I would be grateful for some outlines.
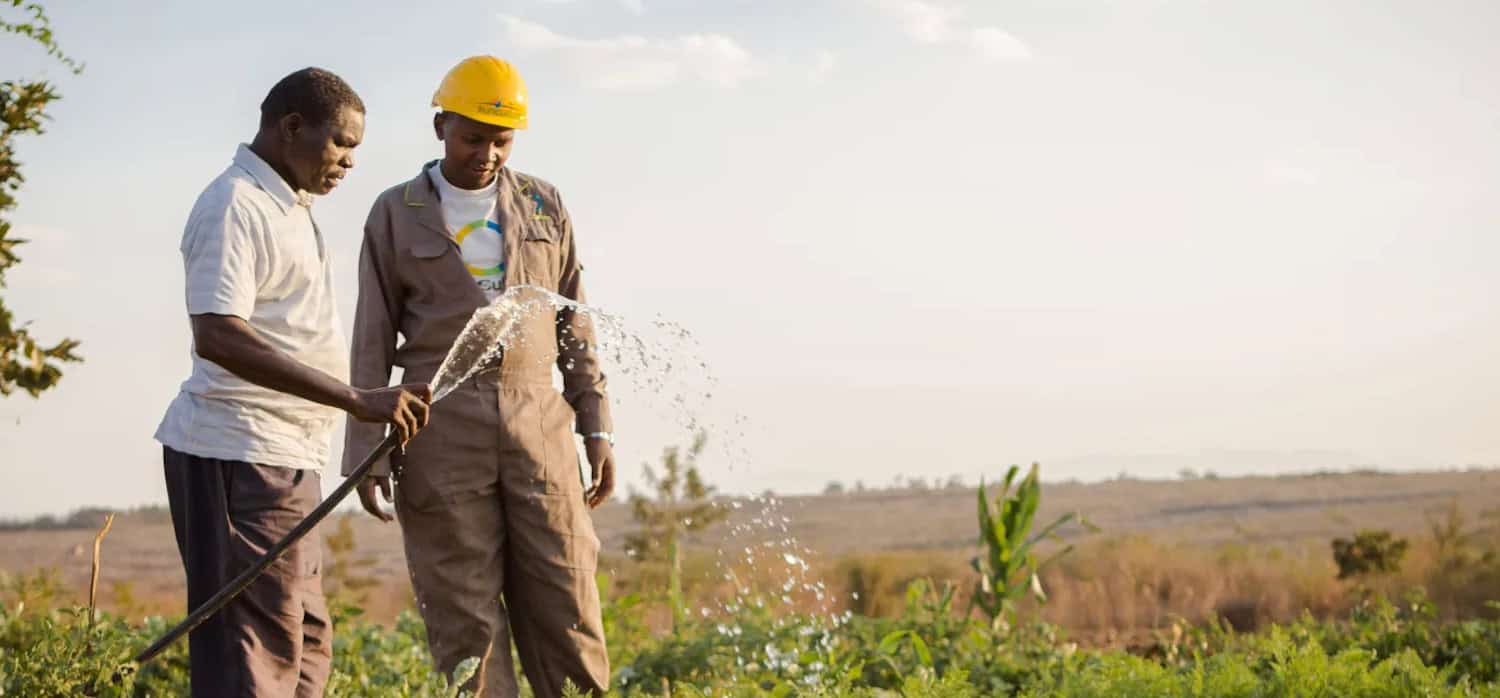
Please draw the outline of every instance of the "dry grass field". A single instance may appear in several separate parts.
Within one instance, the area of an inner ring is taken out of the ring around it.
[[[1124,645],[1179,618],[1197,622],[1216,615],[1248,627],[1309,612],[1322,617],[1343,612],[1352,601],[1351,584],[1337,581],[1329,541],[1362,529],[1388,529],[1413,544],[1401,571],[1373,583],[1395,591],[1422,585],[1445,610],[1479,614],[1486,598],[1500,598],[1500,566],[1492,560],[1455,569],[1450,531],[1457,530],[1462,545],[1492,552],[1500,536],[1500,471],[1475,471],[1411,474],[1352,474],[1155,481],[1120,480],[1091,484],[1050,483],[1044,487],[1040,523],[1068,510],[1084,513],[1101,531],[1092,535],[1075,526],[1066,536],[1078,547],[1043,576],[1052,601],[1039,612],[1094,645]],[[894,611],[907,582],[920,576],[969,584],[968,558],[975,552],[975,493],[971,488],[779,498],[770,510],[759,500],[743,500],[728,522],[694,539],[688,558],[689,593],[703,600],[727,593],[721,560],[768,585],[785,573],[773,565],[750,565],[722,551],[795,539],[795,550],[811,563],[811,575],[828,585],[832,608],[879,614]],[[103,547],[102,606],[130,614],[181,612],[181,574],[169,521],[161,510],[119,516]],[[63,596],[81,600],[87,585],[93,530],[0,531],[0,568],[13,579],[51,569]],[[356,549],[343,557],[354,575],[375,583],[362,593],[369,617],[387,619],[410,603],[398,528],[353,512],[346,515]],[[633,528],[628,508],[617,500],[595,514],[604,552],[601,568],[621,590],[651,590],[657,577],[621,554],[623,536]],[[339,530],[337,517],[323,528],[325,536]]]

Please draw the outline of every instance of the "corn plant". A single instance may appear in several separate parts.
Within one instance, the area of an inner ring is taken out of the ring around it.
[[[1074,511],[1060,516],[1034,535],[1030,535],[1041,497],[1039,466],[1034,463],[1025,478],[1011,491],[1019,470],[1018,466],[1010,466],[992,509],[988,500],[985,484],[981,481],[978,491],[979,538],[984,551],[972,560],[972,566],[980,576],[970,603],[980,607],[995,626],[1007,620],[1014,624],[1016,602],[1029,593],[1041,603],[1047,599],[1039,577],[1041,570],[1072,549],[1072,545],[1065,546],[1039,562],[1033,550],[1037,543],[1046,538],[1057,539],[1056,530],[1075,520],[1091,530],[1097,530]]]

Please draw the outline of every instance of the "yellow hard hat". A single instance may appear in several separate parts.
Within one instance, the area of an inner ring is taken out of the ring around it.
[[[518,71],[508,62],[492,56],[473,56],[462,61],[448,72],[433,97],[432,106],[449,112],[453,112],[483,123],[517,129],[527,129],[527,89]]]

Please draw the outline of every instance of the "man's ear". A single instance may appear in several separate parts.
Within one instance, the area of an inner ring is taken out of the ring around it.
[[[446,122],[445,116],[445,112],[437,112],[433,118],[433,124],[436,136],[439,141],[444,141],[444,126]]]
[[[300,113],[293,112],[284,116],[279,122],[278,127],[278,133],[284,142],[292,142],[296,140],[305,126],[305,121],[303,117]]]

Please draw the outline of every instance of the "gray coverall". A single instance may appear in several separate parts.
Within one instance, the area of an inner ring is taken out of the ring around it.
[[[538,696],[559,696],[566,678],[583,690],[605,691],[610,679],[595,576],[599,544],[585,500],[573,435],[612,430],[604,386],[587,319],[566,309],[526,319],[523,345],[507,350],[499,370],[481,374],[433,405],[428,426],[373,473],[396,472],[396,502],[410,574],[436,666],[447,675],[465,658],[482,657],[478,688],[482,696],[517,696],[509,639],[513,637],[527,679]],[[425,170],[378,196],[366,224],[359,269],[359,293],[351,350],[351,384],[362,389],[388,385],[394,365],[405,368],[403,382],[429,381],[469,317],[487,301],[462,261],[458,244],[443,223],[437,192]],[[506,168],[499,173],[498,206],[506,263],[505,286],[537,285],[578,301],[585,300],[571,223],[554,186]],[[349,420],[343,467],[346,475],[383,438],[385,426]],[[564,388],[560,395],[551,382],[553,365],[562,371]]]

